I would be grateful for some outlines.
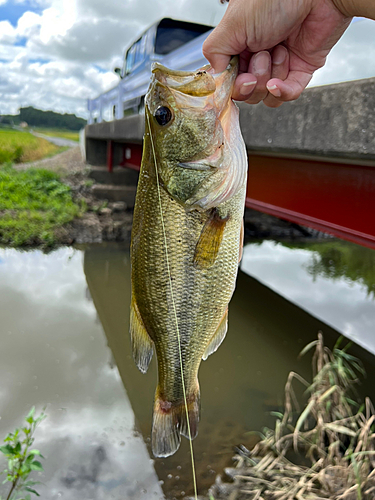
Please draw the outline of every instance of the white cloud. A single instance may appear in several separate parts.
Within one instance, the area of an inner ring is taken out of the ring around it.
[[[375,76],[375,22],[370,20],[362,20],[352,24],[345,33],[339,42],[333,49],[329,55],[325,66],[316,72],[311,82],[311,85],[321,85],[343,81],[367,78]]]
[[[0,21],[0,44],[5,44],[3,45],[12,44],[16,41],[17,37],[17,34],[16,29],[9,23],[10,22],[6,20],[4,21]]]
[[[29,104],[44,109],[73,112],[86,116],[86,99],[97,95],[118,83],[118,78],[112,71],[115,66],[121,65],[125,48],[142,32],[150,25],[165,16],[209,24],[217,23],[225,11],[224,7],[214,0],[182,0],[178,2],[174,0],[127,0],[120,2],[112,0],[33,0],[33,4],[45,7],[43,11],[38,13],[28,11],[23,14],[15,29],[7,20],[0,24],[0,111],[15,113],[19,106]],[[20,46],[12,45],[17,41],[26,41]],[[15,0],[23,4],[25,0]]]
[[[6,4],[8,0],[0,0],[0,5],[2,5]]]
[[[105,0],[32,0],[32,5],[38,6],[38,13],[27,11],[20,17],[16,29],[6,20],[0,22],[0,110],[15,113],[19,106],[29,104],[45,109],[74,112],[87,117],[86,99],[91,98],[115,85],[118,80],[112,71],[115,66],[121,65],[124,52],[128,45],[150,25],[163,17],[169,17],[208,24],[217,24],[226,9],[218,0],[142,0]],[[329,57],[327,66],[315,74],[312,84],[320,84],[375,75],[375,22],[361,21],[351,27]],[[26,0],[14,0],[23,4]]]
[[[33,12],[27,11],[22,16],[18,21],[17,28],[17,34],[22,37],[30,38],[38,35],[40,31],[40,27],[42,20],[40,16]]]

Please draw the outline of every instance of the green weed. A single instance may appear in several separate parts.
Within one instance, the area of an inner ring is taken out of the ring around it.
[[[34,487],[41,482],[28,479],[33,470],[39,472],[43,471],[43,466],[39,460],[44,458],[38,449],[30,449],[34,442],[34,434],[37,427],[46,417],[44,410],[39,417],[35,417],[35,407],[33,407],[25,419],[27,425],[8,434],[4,441],[5,445],[0,446],[0,452],[4,455],[7,460],[7,468],[1,474],[6,476],[2,483],[10,485],[8,493],[4,500],[30,500],[30,493],[40,496]]]
[[[84,186],[87,187],[92,187],[94,184],[95,183],[94,180],[90,179],[88,179],[84,181]]]
[[[7,164],[0,168],[0,243],[15,246],[38,244],[46,246],[53,246],[55,239],[55,230],[85,212],[84,205],[78,206],[72,199],[70,188],[61,182],[57,174],[43,169],[30,169],[23,171],[15,170],[11,165]]]

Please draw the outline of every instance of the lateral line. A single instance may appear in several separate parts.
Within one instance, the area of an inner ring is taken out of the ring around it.
[[[164,242],[168,277],[171,293],[172,303],[175,319],[178,342],[180,363],[181,377],[183,392],[186,415],[189,438],[192,468],[194,489],[195,500],[198,500],[196,478],[194,459],[193,446],[192,442],[188,408],[187,403],[185,384],[183,369],[181,344],[178,320],[173,290],[168,253],[168,247],[162,208],[160,186],[158,169],[154,144],[150,124],[150,120],[148,114],[148,109],[146,104],[145,114],[147,118],[149,132],[154,160],[157,184],[157,188],[159,205],[161,220]]]

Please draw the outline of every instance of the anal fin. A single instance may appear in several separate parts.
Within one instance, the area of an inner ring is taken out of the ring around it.
[[[214,264],[221,244],[225,227],[229,217],[221,218],[217,210],[213,209],[203,228],[195,249],[194,260],[194,265],[199,268],[208,268]]]
[[[228,308],[224,314],[216,331],[210,341],[202,357],[203,360],[207,360],[208,356],[215,352],[219,347],[223,341],[227,332],[228,324]]]
[[[133,358],[137,366],[142,373],[146,373],[153,354],[153,343],[145,328],[136,303],[132,297],[130,316],[130,329],[132,349]]]

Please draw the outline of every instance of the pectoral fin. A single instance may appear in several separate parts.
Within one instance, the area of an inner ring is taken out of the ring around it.
[[[216,209],[213,209],[211,214],[204,226],[195,249],[194,260],[194,266],[201,268],[208,268],[214,264],[222,241],[224,231],[226,224],[229,219],[229,216],[225,218],[221,218]]]
[[[137,366],[142,373],[146,373],[153,354],[153,343],[145,328],[136,303],[132,297],[130,316],[130,329],[132,349],[133,358]]]
[[[228,308],[224,314],[218,327],[215,333],[211,339],[209,344],[206,349],[202,357],[203,360],[206,360],[208,357],[210,355],[216,351],[224,340],[227,331],[228,325]]]

